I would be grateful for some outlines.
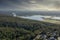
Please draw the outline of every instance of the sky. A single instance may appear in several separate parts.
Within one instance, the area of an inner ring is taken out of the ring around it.
[[[60,11],[60,0],[0,0],[0,10],[22,10],[23,12],[23,10],[36,11]]]

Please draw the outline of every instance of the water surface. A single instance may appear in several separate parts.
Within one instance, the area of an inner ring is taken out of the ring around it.
[[[34,20],[43,21],[46,19],[49,19],[60,20],[60,17],[53,16],[49,16],[37,15],[34,15],[30,16],[19,16],[22,18]]]

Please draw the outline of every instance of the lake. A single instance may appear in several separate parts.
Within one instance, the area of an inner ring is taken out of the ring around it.
[[[44,21],[45,19],[49,19],[60,20],[60,17],[53,16],[49,16],[37,15],[33,15],[31,16],[19,16],[22,18],[34,20],[40,21]]]

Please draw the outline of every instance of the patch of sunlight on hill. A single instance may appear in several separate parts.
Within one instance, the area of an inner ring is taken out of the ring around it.
[[[46,22],[57,24],[60,24],[60,21],[58,20],[46,19],[43,21]]]

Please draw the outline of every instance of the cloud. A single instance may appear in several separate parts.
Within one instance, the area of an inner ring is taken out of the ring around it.
[[[12,9],[25,10],[60,10],[60,0],[0,0],[0,9]]]

